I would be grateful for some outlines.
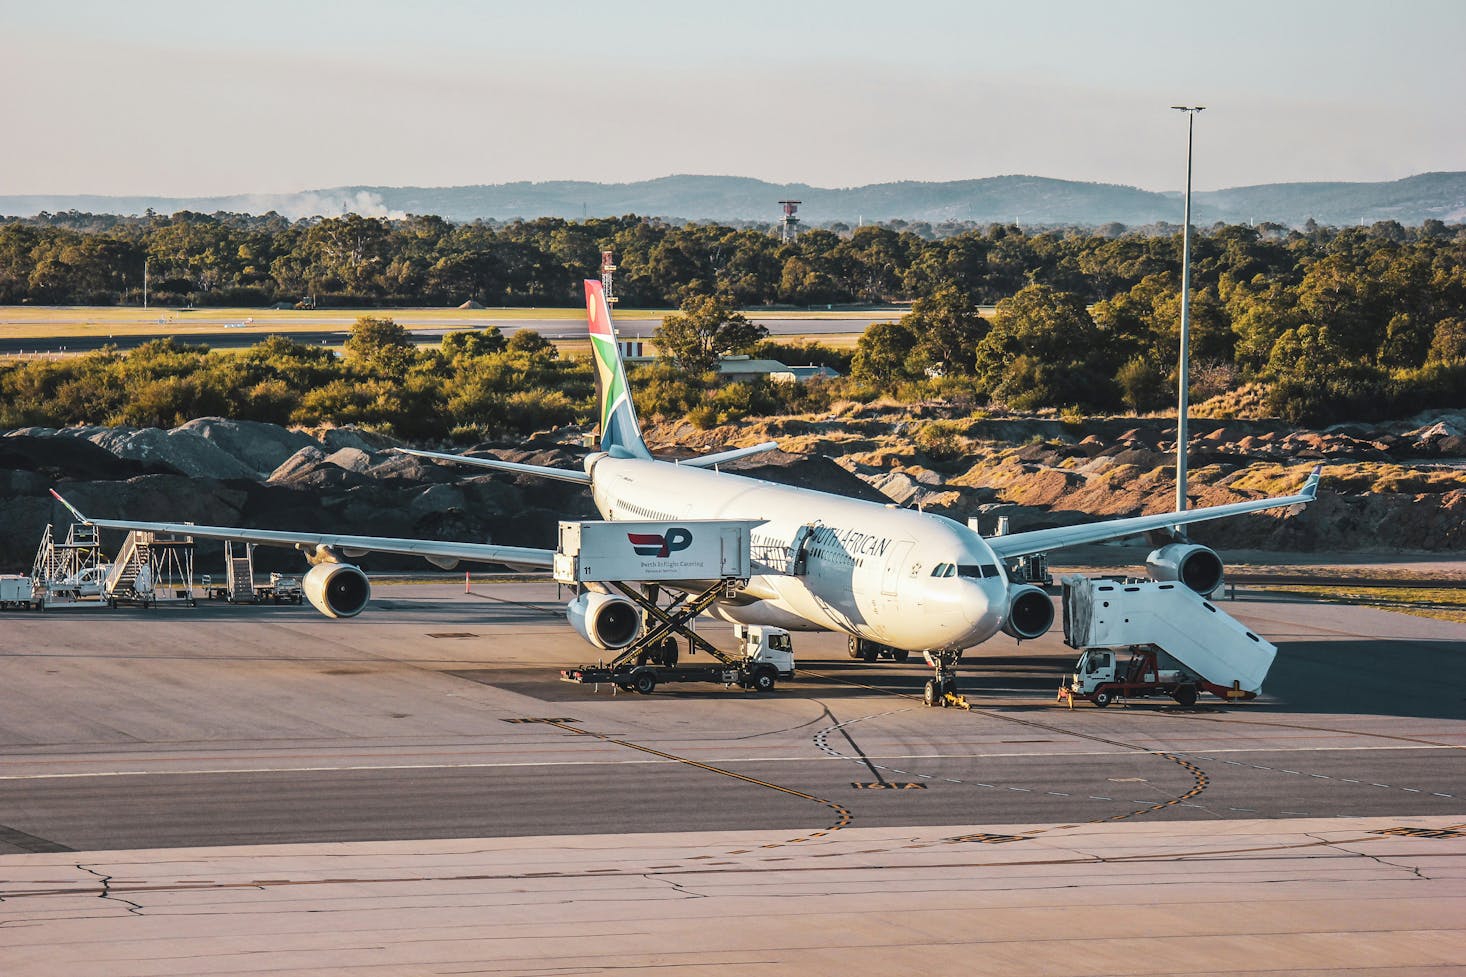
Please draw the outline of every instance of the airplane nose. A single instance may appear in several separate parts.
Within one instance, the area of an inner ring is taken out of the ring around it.
[[[967,580],[964,596],[963,605],[968,624],[977,625],[1002,606],[1001,599],[1002,588],[992,586],[997,581],[989,580]]]

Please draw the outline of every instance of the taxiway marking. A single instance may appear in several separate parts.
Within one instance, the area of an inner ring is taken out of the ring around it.
[[[0,774],[0,782],[122,777],[173,776],[205,776],[239,774],[313,773],[425,770],[640,765],[699,762],[673,758],[668,754],[658,754],[659,759],[615,759],[508,761],[483,761],[395,764],[357,764],[249,767],[191,768],[174,770],[146,769]],[[881,762],[956,759],[1119,757],[1148,754],[1160,756],[1171,753],[1203,759],[1217,759],[1213,754],[1265,753],[1269,754],[1380,751],[1416,751],[1456,749],[1450,746],[1423,746],[1256,748],[1212,750],[1207,752],[1142,750],[1066,751],[871,755],[868,759]],[[709,758],[709,762],[727,765],[758,763],[825,763],[848,762],[851,758],[835,754],[823,756],[773,756]],[[1279,768],[1222,759],[1224,763],[1277,772],[1290,772]],[[1316,774],[1307,775],[1353,784],[1359,781]],[[35,757],[23,762],[49,763],[48,757]],[[60,762],[88,762],[69,760]],[[1392,785],[1370,784],[1385,787]]]

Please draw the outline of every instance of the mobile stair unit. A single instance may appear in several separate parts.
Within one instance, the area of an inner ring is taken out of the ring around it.
[[[578,592],[620,593],[641,612],[641,625],[632,641],[614,650],[611,660],[560,671],[563,681],[611,686],[648,695],[662,684],[678,682],[710,682],[760,692],[772,691],[780,677],[793,676],[794,660],[788,633],[778,628],[742,629],[738,655],[722,652],[695,631],[695,618],[720,598],[734,596],[751,574],[751,532],[760,520],[679,521],[675,522],[562,522],[554,566],[556,582],[575,586]],[[685,640],[689,654],[700,651],[713,660],[709,663],[679,662],[679,647]],[[675,595],[667,607],[660,602],[664,588]]]
[[[1072,576],[1064,579],[1064,631],[1066,644],[1083,651],[1073,675],[1059,691],[1060,701],[1082,698],[1102,707],[1115,700],[1164,695],[1185,706],[1194,704],[1200,692],[1208,692],[1228,702],[1256,698],[1277,653],[1274,645],[1255,634],[1204,597],[1179,582],[1127,581]],[[1129,660],[1120,658],[1120,651],[1129,651]]]
[[[135,530],[129,532],[103,583],[102,596],[108,606],[133,605],[147,608],[161,602],[183,602],[193,607],[196,603],[193,580],[195,543],[191,536],[149,531]]]
[[[30,576],[35,600],[38,606],[74,603],[82,599],[99,597],[109,567],[104,560],[97,527],[80,522],[69,525],[65,541],[56,540],[52,525],[48,524],[38,547]]]
[[[224,544],[225,577],[222,584],[216,583],[211,575],[201,577],[201,586],[207,599],[250,604],[272,603],[277,604],[285,603],[302,604],[303,594],[299,578],[271,572],[269,585],[256,585],[253,559],[255,544],[226,540]]]

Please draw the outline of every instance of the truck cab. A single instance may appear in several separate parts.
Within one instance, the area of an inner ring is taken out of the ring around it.
[[[95,597],[100,596],[112,568],[111,564],[100,564],[85,569],[54,584],[52,589],[69,591],[76,597]]]
[[[1071,687],[1076,693],[1087,695],[1103,684],[1114,682],[1116,677],[1116,657],[1113,651],[1102,649],[1092,649],[1084,651],[1076,664]]]
[[[734,636],[738,642],[740,655],[751,662],[768,662],[776,668],[781,679],[791,679],[795,673],[795,661],[790,633],[782,628],[763,625],[748,625],[736,624],[734,628]]]

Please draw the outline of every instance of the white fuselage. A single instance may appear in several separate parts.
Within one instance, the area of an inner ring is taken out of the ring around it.
[[[742,599],[719,604],[717,615],[741,623],[774,625],[791,629],[840,631],[895,648],[913,651],[957,650],[977,645],[1000,630],[1007,607],[1007,580],[993,551],[976,532],[947,518],[835,495],[661,461],[594,455],[585,462],[597,508],[606,520],[764,519],[753,535],[753,559],[771,571],[751,578]],[[802,574],[790,573],[793,545],[807,525]]]

